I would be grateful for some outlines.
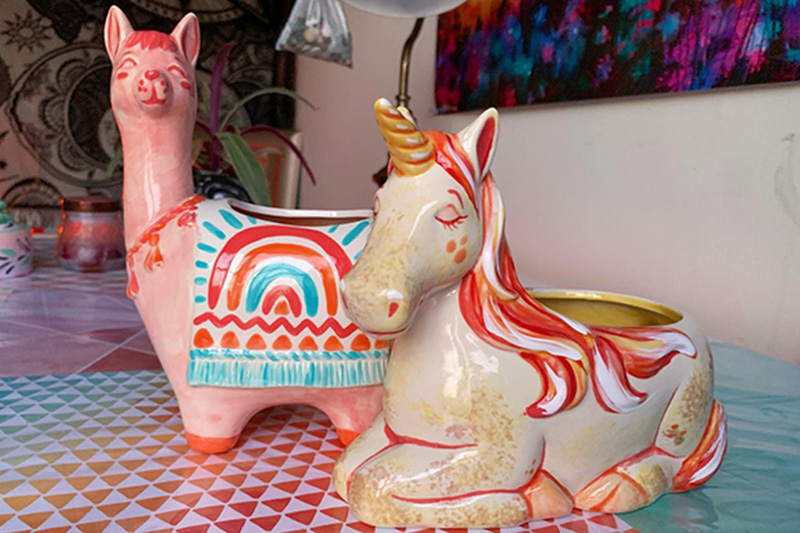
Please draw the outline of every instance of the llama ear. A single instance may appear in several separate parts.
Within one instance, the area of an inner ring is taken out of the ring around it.
[[[459,140],[469,155],[478,172],[477,180],[480,181],[488,174],[495,152],[498,136],[498,112],[494,107],[483,112],[475,121],[458,133]]]
[[[183,55],[192,65],[196,65],[200,48],[200,32],[197,17],[192,13],[187,13],[176,26],[171,35],[179,47]]]
[[[111,6],[107,16],[104,28],[104,39],[107,52],[113,64],[113,62],[122,44],[131,33],[133,33],[133,29],[129,21],[121,9],[116,6]]]

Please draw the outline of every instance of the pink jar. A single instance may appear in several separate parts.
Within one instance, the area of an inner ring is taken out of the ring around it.
[[[62,221],[58,231],[56,254],[61,266],[68,269],[89,272],[97,272],[125,268],[125,253],[120,201],[101,196],[63,198],[61,202],[62,212]]]

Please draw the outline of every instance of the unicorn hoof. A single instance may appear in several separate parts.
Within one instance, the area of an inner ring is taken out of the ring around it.
[[[575,498],[575,507],[585,510],[597,511],[608,513],[622,513],[639,509],[648,503],[644,490],[633,480],[625,476],[612,472],[601,477],[588,485]]]
[[[343,428],[335,428],[340,441],[342,442],[344,446],[348,446],[359,436],[359,432]]]
[[[239,436],[227,437],[206,437],[200,436],[187,432],[186,435],[187,442],[190,448],[198,452],[206,454],[217,454],[226,452],[233,448],[238,441]]]

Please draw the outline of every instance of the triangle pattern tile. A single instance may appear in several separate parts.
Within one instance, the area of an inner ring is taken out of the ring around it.
[[[191,451],[186,445],[176,401],[163,372],[141,371],[0,379],[0,530],[17,531],[103,533],[240,533],[266,531],[309,533],[373,533],[375,529],[359,522],[334,492],[329,474],[342,448],[328,419],[317,410],[302,406],[275,408],[257,414],[244,430],[244,437],[232,452],[210,457]],[[490,531],[494,533],[612,533],[631,529],[620,518],[583,511],[561,519]]]

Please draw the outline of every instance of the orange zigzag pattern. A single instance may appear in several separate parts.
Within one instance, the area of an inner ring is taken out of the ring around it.
[[[353,324],[342,326],[333,316],[326,319],[322,324],[318,325],[308,319],[304,319],[297,324],[293,324],[285,317],[280,317],[269,323],[258,316],[245,322],[235,315],[230,315],[220,318],[210,313],[204,313],[195,318],[194,324],[199,325],[209,321],[215,328],[222,328],[232,323],[242,330],[247,330],[257,327],[267,333],[272,333],[281,328],[292,335],[297,335],[303,332],[309,331],[315,335],[319,335],[332,329],[340,338],[346,338],[357,331],[357,327]]]

